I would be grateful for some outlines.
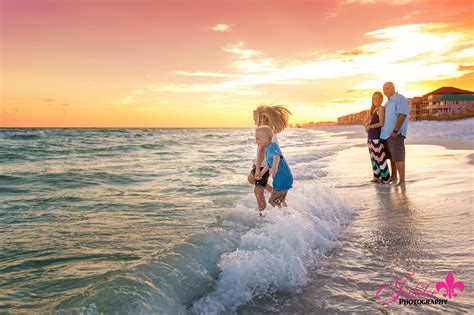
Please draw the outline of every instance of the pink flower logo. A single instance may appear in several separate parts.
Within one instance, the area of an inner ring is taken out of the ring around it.
[[[436,283],[436,287],[437,291],[439,291],[444,288],[446,293],[443,294],[444,297],[449,297],[447,298],[451,299],[451,297],[457,297],[457,295],[454,291],[454,289],[458,289],[461,292],[465,291],[464,290],[464,283],[460,281],[454,281],[454,277],[452,273],[453,272],[449,272],[446,277],[446,282],[438,282]]]

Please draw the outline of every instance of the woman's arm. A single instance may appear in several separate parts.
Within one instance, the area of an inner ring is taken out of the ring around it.
[[[385,114],[385,108],[381,106],[378,113],[379,117],[379,123],[382,128],[384,126]]]
[[[378,112],[377,110],[377,114],[379,117],[379,122],[375,124],[371,125],[368,125],[368,129],[372,129],[382,127],[384,124],[384,110],[386,110],[382,107],[379,107]]]
[[[363,126],[364,126],[364,128],[366,132],[367,134],[369,130],[369,128],[368,127],[370,123],[371,117],[371,115],[369,115],[369,116],[366,120]]]

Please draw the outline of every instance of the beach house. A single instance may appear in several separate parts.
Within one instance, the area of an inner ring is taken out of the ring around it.
[[[436,98],[432,101],[432,105],[427,107],[428,110],[431,116],[435,117],[444,118],[448,118],[460,116],[467,116],[474,113],[474,95],[458,94],[446,94]]]
[[[410,119],[413,120],[436,119],[446,119],[463,118],[463,116],[469,117],[469,115],[474,114],[472,107],[472,101],[470,99],[474,92],[453,87],[442,87],[420,97],[414,97],[409,99],[410,111]]]

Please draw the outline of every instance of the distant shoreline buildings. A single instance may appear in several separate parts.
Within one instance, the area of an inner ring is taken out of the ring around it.
[[[442,87],[427,94],[407,99],[409,104],[409,119],[413,121],[422,120],[453,120],[474,117],[474,92],[453,87]],[[306,124],[300,124],[290,125],[290,127],[299,128],[303,128],[321,126],[346,125],[362,125],[369,119],[369,110],[365,110],[360,112],[346,115],[337,118],[337,122],[310,122]]]
[[[326,121],[322,122],[310,122],[302,124],[291,124],[290,123],[289,128],[308,128],[320,126],[336,126],[337,124],[337,122],[333,121]]]
[[[474,92],[451,87],[442,87],[420,97],[414,97],[409,99],[410,111],[410,120],[449,120],[460,119],[474,116]]]

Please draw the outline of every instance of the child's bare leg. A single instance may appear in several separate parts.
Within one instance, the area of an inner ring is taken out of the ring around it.
[[[254,192],[256,197],[258,207],[259,211],[263,211],[266,207],[266,202],[264,194],[264,189],[263,187],[255,186]]]
[[[253,174],[251,172],[248,176],[248,180],[250,184],[255,185],[255,178]]]
[[[265,190],[271,193],[273,190],[272,186],[270,184],[266,184]]]
[[[279,199],[279,191],[272,191],[272,192],[269,198],[268,202],[274,207],[282,208],[281,207]]]
[[[282,207],[286,207],[288,206],[286,202],[287,194],[287,190],[284,194],[284,196],[282,198],[281,203]]]

